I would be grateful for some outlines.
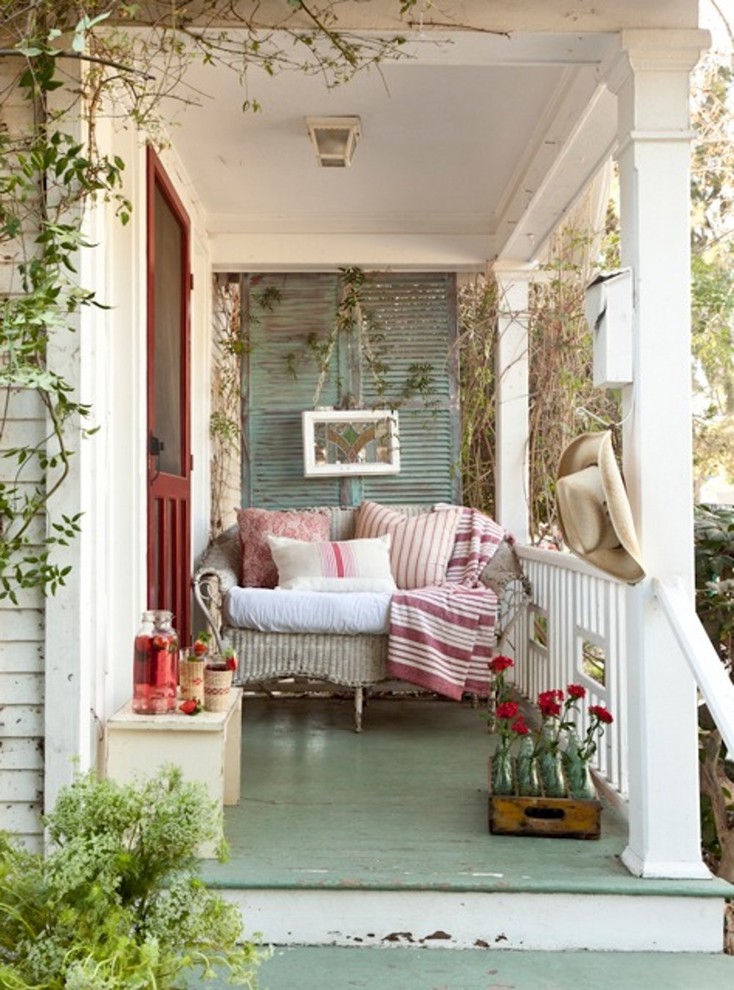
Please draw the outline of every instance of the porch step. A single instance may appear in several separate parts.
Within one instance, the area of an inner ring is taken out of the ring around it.
[[[361,735],[351,731],[351,708],[329,699],[246,700],[243,727],[243,779],[240,805],[226,808],[225,825],[232,856],[226,864],[207,862],[201,872],[206,882],[240,906],[247,932],[260,932],[266,945],[373,950],[400,947],[422,957],[424,950],[483,950],[720,953],[723,945],[723,907],[733,888],[719,880],[644,880],[630,875],[620,861],[627,839],[627,824],[610,806],[603,810],[601,836],[598,840],[531,838],[488,834],[486,725],[475,710],[452,703],[411,700],[371,702],[369,726]]]
[[[423,951],[406,951],[398,949],[357,949],[329,947],[277,948],[260,969],[258,990],[354,990],[367,987],[371,990],[567,990],[572,986],[584,990],[677,990],[730,990],[734,984],[734,956],[662,953],[525,952],[474,950],[427,949]]]
[[[723,948],[723,895],[711,896],[709,891],[685,894],[673,884],[666,893],[621,894],[593,892],[528,892],[446,889],[336,889],[328,887],[222,890],[223,896],[240,906],[247,932],[259,932],[266,943],[285,946],[382,948],[402,947],[419,953],[423,949],[552,951],[720,953]]]

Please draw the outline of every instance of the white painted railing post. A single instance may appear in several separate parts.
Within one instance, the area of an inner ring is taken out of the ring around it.
[[[528,349],[529,318],[528,301],[533,268],[527,265],[496,262],[492,270],[498,281],[499,295],[498,341],[496,355],[496,435],[495,514],[498,521],[522,544],[529,542],[529,514],[528,510],[529,378]]]
[[[648,877],[708,877],[700,852],[696,707],[695,684],[652,587],[651,578],[678,579],[691,595],[693,584],[692,472],[690,394],[689,119],[688,115],[689,73],[708,41],[705,31],[622,31],[620,56],[609,74],[609,84],[618,94],[618,159],[620,171],[622,264],[632,268],[634,282],[633,347],[633,384],[624,389],[624,469],[648,578],[627,592],[627,654],[629,702],[630,813],[628,845],[622,859],[630,871]]]

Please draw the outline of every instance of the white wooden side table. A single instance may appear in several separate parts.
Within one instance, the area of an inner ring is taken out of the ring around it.
[[[231,688],[229,709],[221,712],[204,711],[192,717],[178,711],[153,715],[134,714],[129,701],[107,720],[105,756],[105,773],[108,778],[124,783],[145,780],[167,763],[181,766],[186,781],[203,781],[211,798],[222,806],[237,804],[240,798],[241,737],[242,715],[242,688]],[[214,856],[213,848],[200,850],[204,858]]]

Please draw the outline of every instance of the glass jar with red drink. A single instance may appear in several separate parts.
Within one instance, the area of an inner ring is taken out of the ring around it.
[[[176,710],[177,697],[179,646],[178,636],[172,624],[172,612],[165,610],[150,610],[143,613],[141,626],[135,638],[133,679],[134,683],[132,709],[136,714],[158,714]]]

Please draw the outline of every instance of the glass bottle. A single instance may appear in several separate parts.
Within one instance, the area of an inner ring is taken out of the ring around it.
[[[132,709],[137,714],[159,714],[176,710],[177,696],[179,644],[178,636],[172,624],[172,612],[165,610],[150,610],[143,613],[141,625],[135,637],[133,679],[134,683]]]
[[[569,735],[568,744],[564,753],[564,767],[569,787],[570,796],[577,799],[592,800],[596,797],[596,790],[590,770],[588,760],[582,753],[580,743],[576,734],[573,730]]]
[[[559,750],[558,733],[557,727],[550,723],[546,723],[541,730],[541,744],[538,756],[538,771],[544,795],[548,797],[566,797],[566,786],[563,771],[562,755]]]
[[[560,752],[547,751],[539,755],[538,762],[539,774],[545,796],[550,797],[566,797],[566,788],[563,770],[562,760]]]
[[[541,792],[539,778],[537,761],[535,751],[535,745],[530,736],[524,736],[520,743],[517,759],[517,772],[518,792],[520,796],[539,796]]]
[[[491,776],[491,785],[492,793],[496,795],[513,795],[515,789],[512,757],[508,741],[502,736],[492,759]]]

